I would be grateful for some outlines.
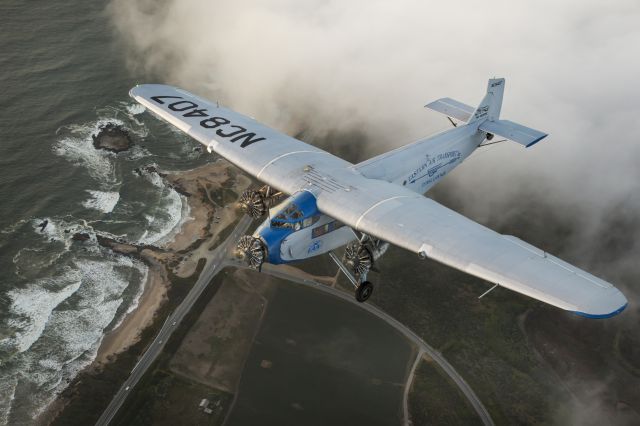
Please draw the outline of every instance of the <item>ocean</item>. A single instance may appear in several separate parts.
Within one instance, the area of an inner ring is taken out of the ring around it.
[[[62,2],[3,0],[0,4],[0,83],[3,99],[0,116],[0,262],[2,273],[0,284],[0,424],[28,424],[60,393],[74,376],[94,359],[104,332],[114,328],[137,303],[147,275],[147,267],[139,261],[114,254],[96,244],[95,232],[122,237],[130,241],[162,245],[188,213],[184,199],[153,174],[134,172],[139,167],[153,164],[164,170],[190,169],[212,159],[202,154],[197,143],[150,116],[128,97],[128,90],[144,78],[130,72],[113,36],[103,1],[76,1]],[[135,145],[128,151],[117,154],[94,149],[91,137],[108,121],[126,127]],[[90,240],[82,242],[71,239],[75,232],[89,233]],[[38,226],[45,220],[49,222],[43,230]]]

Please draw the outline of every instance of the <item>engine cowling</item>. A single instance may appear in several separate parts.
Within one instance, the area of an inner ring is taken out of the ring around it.
[[[282,194],[281,192],[276,192],[268,186],[264,186],[258,190],[247,190],[242,193],[238,201],[238,205],[241,211],[256,219],[266,215],[269,208],[273,206],[278,201]]]
[[[265,215],[267,211],[267,204],[263,195],[258,191],[248,190],[244,191],[239,199],[238,203],[240,210],[249,215],[255,219],[259,218]]]
[[[351,269],[354,274],[361,277],[365,277],[367,273],[373,266],[375,261],[377,261],[386,251],[389,245],[389,243],[367,236],[359,241],[353,241],[346,246],[344,257],[344,264]]]
[[[266,250],[262,241],[258,238],[249,235],[245,235],[239,239],[236,249],[237,256],[243,260],[253,269],[259,270],[264,262],[266,255]]]

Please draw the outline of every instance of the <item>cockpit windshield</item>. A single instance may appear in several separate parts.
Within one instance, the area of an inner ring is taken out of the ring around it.
[[[314,195],[307,191],[300,191],[270,210],[269,214],[271,219],[269,223],[271,228],[290,229],[297,231],[303,228],[310,226],[315,223],[320,219],[320,215],[316,205],[316,201]]]
[[[300,223],[303,218],[303,214],[295,203],[291,203],[285,208],[271,220],[271,227],[276,228],[285,228],[300,229]]]

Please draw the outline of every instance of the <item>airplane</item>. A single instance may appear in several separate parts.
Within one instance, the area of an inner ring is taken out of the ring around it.
[[[266,217],[253,234],[240,237],[236,251],[253,269],[260,270],[264,262],[278,264],[294,262],[327,253],[355,287],[355,298],[362,303],[372,295],[373,285],[366,277],[391,244],[417,254],[419,258],[434,260],[500,286],[588,318],[607,318],[622,312],[628,304],[625,296],[611,284],[513,236],[499,234],[439,204],[423,195],[479,147],[498,136],[529,148],[545,138],[546,134],[500,117],[505,81],[502,77],[489,80],[485,96],[477,108],[449,98],[442,98],[424,106],[445,115],[454,127],[440,134],[414,142],[359,163],[353,164],[316,147],[276,131],[250,118],[178,88],[157,84],[139,85],[131,89],[130,96],[153,113],[206,146],[209,153],[214,152],[265,184],[261,188],[248,190],[238,199],[242,210],[256,219]],[[340,259],[333,251],[344,246],[344,255]]]

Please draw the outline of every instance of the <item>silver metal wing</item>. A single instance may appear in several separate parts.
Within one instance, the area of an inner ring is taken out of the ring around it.
[[[369,204],[357,219],[340,205],[326,198],[317,204],[322,211],[353,226],[358,230],[488,281],[569,311],[592,318],[603,318],[615,315],[626,308],[627,301],[624,295],[613,285],[559,259],[515,237],[499,234],[425,197],[398,194]]]
[[[166,85],[146,84],[134,87],[130,92],[131,97],[162,119],[172,124],[243,170],[279,190],[291,194],[303,187],[306,182],[289,175],[305,168],[327,170],[349,167],[351,163],[313,146],[264,126],[253,119],[213,103],[181,89]]]

